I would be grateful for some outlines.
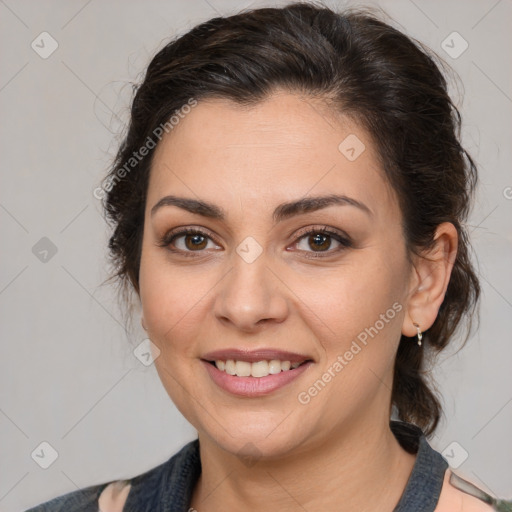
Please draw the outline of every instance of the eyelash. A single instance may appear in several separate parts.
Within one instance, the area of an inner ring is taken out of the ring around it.
[[[309,235],[318,234],[326,235],[338,241],[341,245],[338,249],[323,251],[301,251],[310,254],[304,257],[312,259],[328,257],[333,254],[338,253],[354,246],[351,239],[347,236],[331,230],[327,226],[308,228],[297,235],[298,237],[293,245],[297,245],[301,240]],[[180,249],[174,249],[169,247],[176,239],[188,234],[195,235],[199,235],[210,239],[218,245],[220,245],[208,232],[195,228],[185,228],[176,232],[172,231],[165,234],[158,243],[158,247],[163,247],[174,253],[178,253],[187,257],[195,257],[194,252],[203,252],[203,250],[195,251],[184,251]]]

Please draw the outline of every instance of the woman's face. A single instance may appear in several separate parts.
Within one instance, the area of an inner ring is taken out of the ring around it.
[[[277,456],[317,447],[335,433],[341,435],[356,427],[388,420],[394,358],[400,338],[412,273],[406,257],[400,211],[394,194],[384,178],[371,140],[359,126],[340,116],[336,121],[321,102],[282,92],[247,110],[226,100],[200,101],[156,147],[148,189],[140,274],[140,293],[144,320],[150,339],[161,351],[155,362],[162,383],[179,410],[200,433],[232,453]],[[240,361],[217,370],[209,359]],[[351,198],[334,202],[311,201],[327,195]],[[178,203],[167,196],[210,205]],[[287,371],[287,361],[305,364]],[[179,233],[188,228],[201,233]],[[235,353],[211,354],[224,349]]]

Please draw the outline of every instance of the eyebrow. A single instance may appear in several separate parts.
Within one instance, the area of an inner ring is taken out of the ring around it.
[[[344,195],[331,194],[326,196],[306,197],[295,201],[283,203],[277,206],[273,213],[274,224],[297,215],[309,213],[335,205],[340,206],[351,206],[359,209],[371,217],[373,217],[373,213],[368,206],[357,200]],[[167,206],[175,206],[194,214],[213,219],[222,220],[226,220],[226,214],[219,206],[205,201],[169,195],[160,199],[151,209],[151,217],[161,208]]]

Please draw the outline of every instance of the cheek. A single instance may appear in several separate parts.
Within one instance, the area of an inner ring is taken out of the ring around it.
[[[397,279],[397,273],[392,269],[384,267],[376,261],[361,262],[358,266],[352,265],[338,269],[330,275],[309,280],[306,285],[302,284],[301,296],[308,307],[318,315],[318,321],[322,320],[325,324],[326,331],[333,335],[338,335],[344,338],[356,335],[360,331],[369,325],[373,325],[379,318],[379,314],[384,314],[400,297],[401,284]]]
[[[187,340],[200,325],[199,318],[205,303],[209,298],[208,294],[214,286],[214,282],[210,283],[207,272],[199,271],[199,267],[194,272],[186,272],[165,262],[165,256],[148,252],[142,255],[140,271],[140,295],[145,323],[153,340],[158,346],[178,343],[183,337],[183,345],[188,346]]]
[[[310,282],[305,294],[307,306],[316,313],[312,316],[310,327],[323,347],[324,354],[323,371],[331,371],[337,376],[331,389],[336,390],[329,399],[337,400],[337,396],[343,395],[347,401],[354,404],[368,400],[378,389],[382,380],[388,380],[392,368],[401,330],[403,312],[402,295],[404,276],[399,253],[391,263],[379,252],[368,251],[363,259],[361,254],[357,264],[338,269],[337,273],[330,278]],[[334,365],[341,355],[342,367]]]

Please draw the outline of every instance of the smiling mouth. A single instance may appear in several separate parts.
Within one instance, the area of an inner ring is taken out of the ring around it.
[[[284,372],[291,371],[313,360],[307,359],[301,362],[293,362],[275,359],[271,360],[263,360],[255,362],[242,361],[238,360],[229,359],[225,361],[224,360],[206,361],[214,366],[219,370],[230,375],[240,377],[265,377],[269,375],[275,375]]]

